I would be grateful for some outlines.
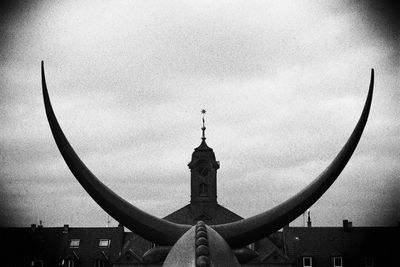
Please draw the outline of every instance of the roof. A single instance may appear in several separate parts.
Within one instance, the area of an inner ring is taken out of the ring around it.
[[[124,231],[124,227],[100,228],[68,228],[68,233],[63,233],[64,227],[45,228],[0,228],[0,252],[2,260],[2,266],[29,266],[31,260],[43,260],[46,266],[58,266],[63,259],[69,258],[78,259],[80,266],[92,266],[95,259],[107,259],[111,262],[121,264],[142,263],[142,256],[153,244],[133,233]],[[375,266],[396,266],[397,249],[396,242],[400,237],[400,227],[351,227],[347,229],[340,227],[285,227],[283,232],[277,232],[255,243],[255,249],[260,255],[249,264],[269,263],[284,266],[291,263],[293,267],[302,266],[302,257],[307,256],[312,257],[314,266],[330,266],[332,257],[342,257],[344,266],[363,266],[366,257],[373,257]],[[221,215],[217,215],[217,220],[226,220],[241,217],[221,206],[217,205],[207,211],[213,215],[214,210]],[[193,208],[188,205],[166,217],[178,220]],[[99,239],[111,239],[110,247],[99,248]],[[79,248],[70,248],[71,239],[80,239]]]
[[[195,147],[195,151],[213,151],[213,149],[209,147],[205,141],[205,139],[202,139],[202,141],[200,145],[196,148]]]
[[[294,266],[302,266],[301,261],[303,256],[309,256],[313,258],[313,263],[318,266],[330,266],[333,257],[342,257],[344,265],[358,266],[364,264],[365,257],[373,257],[376,265],[379,266],[378,262],[383,262],[391,264],[397,254],[395,248],[389,240],[399,240],[400,236],[400,227],[350,227],[347,230],[341,227],[284,227],[284,238],[287,255],[293,260]]]
[[[229,210],[215,202],[193,202],[170,214],[163,219],[176,223],[194,225],[197,221],[201,220],[210,225],[227,223],[243,219],[242,217]]]
[[[38,227],[36,228],[0,228],[0,239],[4,242],[1,242],[0,248],[2,259],[6,263],[14,263],[18,262],[24,266],[28,266],[32,260],[43,260],[47,266],[58,266],[64,259],[73,257],[79,259],[80,266],[92,266],[95,259],[103,258],[106,260],[113,261],[118,257],[122,247],[122,243],[124,232],[123,227],[101,228],[68,228],[68,232],[63,233],[64,227]],[[110,240],[109,247],[99,247],[100,239]],[[79,246],[75,247],[70,247],[71,239],[79,239]]]
[[[285,254],[282,248],[278,247],[279,246],[272,241],[277,239],[274,235],[278,235],[275,232],[274,234],[262,239],[257,242],[256,243],[256,250],[259,255],[255,260],[263,262],[274,263],[288,263],[289,259]]]
[[[194,150],[192,154],[191,160],[187,166],[191,169],[198,164],[205,161],[210,161],[214,166],[217,170],[219,167],[219,162],[216,161],[215,153],[214,153],[212,148],[209,147],[205,141],[205,139],[202,139],[202,141],[200,145],[196,148]]]

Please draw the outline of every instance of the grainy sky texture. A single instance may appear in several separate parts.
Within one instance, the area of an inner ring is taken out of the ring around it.
[[[45,226],[103,226],[107,224],[107,215],[83,190],[67,168],[52,138],[44,110],[41,92],[40,61],[45,61],[47,83],[54,108],[65,134],[84,162],[103,182],[128,201],[157,216],[165,216],[189,202],[190,173],[187,165],[193,150],[201,141],[201,109],[206,109],[207,142],[214,150],[221,165],[218,175],[218,202],[245,218],[272,207],[296,193],[314,179],[332,160],[348,138],[360,115],[368,89],[370,69],[376,68],[375,93],[369,120],[356,152],[339,178],[328,191],[310,210],[314,226],[340,225],[342,219],[349,219],[357,226],[395,225],[400,219],[400,159],[400,110],[398,30],[386,6],[378,8],[352,2],[326,1],[37,1],[27,5],[21,2],[3,10],[1,17],[0,75],[1,171],[0,176],[1,224],[9,226],[27,226],[42,220]],[[300,217],[291,225],[303,225]],[[112,218],[111,225],[118,224]]]

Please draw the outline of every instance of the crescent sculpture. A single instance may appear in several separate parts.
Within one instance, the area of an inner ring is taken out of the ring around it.
[[[173,246],[164,262],[164,266],[240,266],[231,248],[239,248],[259,240],[280,229],[298,217],[320,198],[336,179],[344,168],[352,155],[360,139],[367,121],[372,100],[374,80],[374,72],[372,68],[368,94],[360,118],[348,140],[329,166],[306,187],[295,195],[277,206],[252,217],[229,223],[209,226],[200,221],[194,226],[174,223],[151,215],[139,209],[120,197],[98,179],[86,166],[80,159],[67,140],[57,120],[50,101],[45,79],[44,64],[42,60],[41,69],[43,98],[47,117],[54,138],[60,152],[69,168],[78,181],[93,199],[110,215],[126,227],[144,238],[160,245]]]

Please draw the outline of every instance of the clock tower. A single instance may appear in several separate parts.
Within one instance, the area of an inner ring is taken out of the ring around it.
[[[165,217],[166,220],[177,223],[194,225],[199,221],[203,221],[209,225],[222,224],[239,220],[243,218],[217,203],[217,170],[219,169],[220,165],[216,159],[212,148],[209,147],[206,142],[205,131],[206,130],[204,118],[205,110],[202,110],[203,118],[203,122],[201,144],[196,148],[192,154],[191,160],[188,164],[190,171],[191,182],[190,184],[191,192],[190,203],[187,205]]]
[[[192,158],[188,166],[191,171],[191,203],[202,202],[217,202],[217,181],[216,183],[217,170],[219,169],[220,165],[218,161],[216,161],[215,155],[212,148],[208,147],[206,143],[205,132],[206,128],[204,122],[204,116],[203,118],[202,137],[202,141],[200,145],[196,148],[192,154]],[[203,115],[206,110],[202,110]]]

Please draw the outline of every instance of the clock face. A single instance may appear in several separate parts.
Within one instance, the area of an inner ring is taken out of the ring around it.
[[[206,166],[202,166],[200,167],[199,168],[199,173],[201,176],[205,176],[207,175],[209,171],[207,167]]]

